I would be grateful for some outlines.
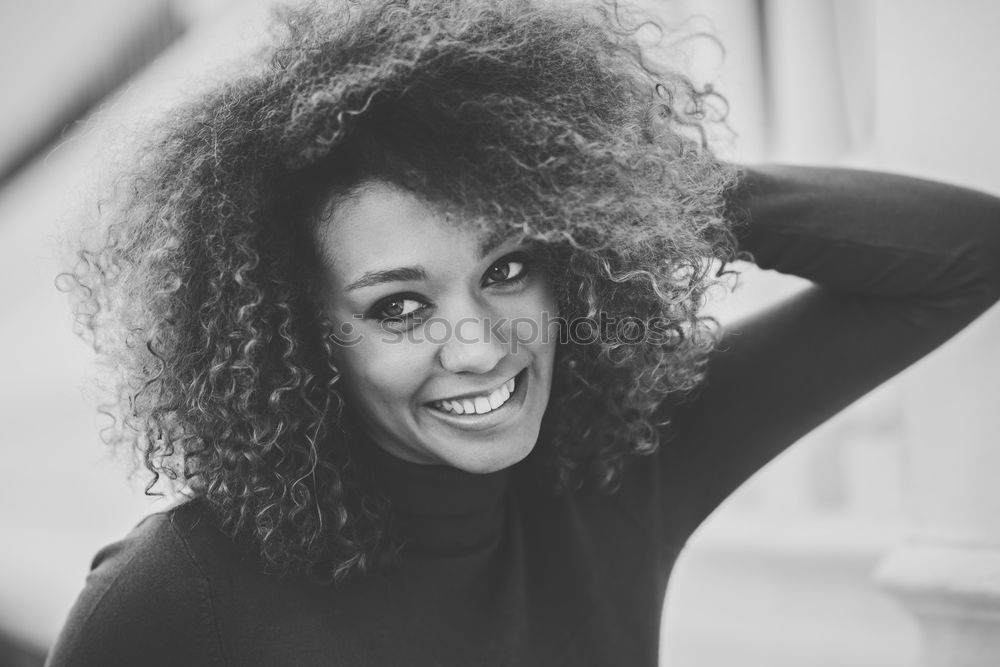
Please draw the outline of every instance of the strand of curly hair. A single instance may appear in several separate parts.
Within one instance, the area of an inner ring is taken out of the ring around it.
[[[185,485],[206,501],[230,535],[257,548],[267,567],[335,580],[388,563],[396,552],[385,528],[392,509],[370,487],[332,359],[330,324],[319,314],[313,229],[320,203],[370,178],[387,180],[460,214],[453,217],[491,234],[520,234],[543,245],[563,316],[668,321],[665,338],[637,342],[618,333],[589,344],[570,342],[559,346],[553,389],[537,454],[549,466],[557,492],[590,483],[613,492],[628,456],[655,451],[664,433],[658,410],[665,397],[697,386],[716,338],[711,321],[700,314],[707,291],[720,280],[707,259],[732,260],[736,246],[722,204],[737,175],[706,148],[702,130],[712,112],[710,92],[697,90],[686,76],[648,66],[634,38],[637,26],[612,5],[593,15],[518,1],[415,0],[357,4],[336,11],[315,5],[284,13],[285,31],[261,71],[223,84],[215,92],[171,113],[106,211],[106,232],[100,244],[80,251],[75,277],[80,323],[109,369],[116,369],[109,409],[118,420],[105,439],[137,450],[153,479]]]

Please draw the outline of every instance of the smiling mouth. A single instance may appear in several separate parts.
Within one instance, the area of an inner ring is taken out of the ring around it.
[[[474,396],[436,401],[429,403],[431,407],[441,412],[453,415],[478,415],[487,414],[498,409],[508,402],[516,390],[521,373],[506,381],[498,388],[490,392]]]

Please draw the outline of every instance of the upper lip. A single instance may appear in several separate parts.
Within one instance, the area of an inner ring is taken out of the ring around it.
[[[464,399],[487,395],[497,390],[507,382],[517,376],[518,372],[513,375],[506,378],[496,383],[489,388],[456,395],[451,395],[447,397],[438,399],[430,403],[444,401],[460,400]]]

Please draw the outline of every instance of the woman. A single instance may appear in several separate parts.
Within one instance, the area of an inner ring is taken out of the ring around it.
[[[52,665],[654,665],[657,660],[661,604],[672,564],[690,533],[735,487],[791,442],[955,333],[1000,297],[1000,201],[974,192],[895,176],[820,169],[733,169],[702,145],[711,99],[678,73],[651,70],[619,16],[506,2],[411,1],[293,12],[268,68],[222,87],[172,118],[125,192],[102,246],[80,254],[81,310],[97,347],[119,373],[117,442],[138,448],[154,477],[182,487],[191,500],[145,520],[128,537],[102,551],[48,663]],[[700,312],[708,289],[727,278],[709,262],[739,257],[812,280],[817,286],[722,333]]]

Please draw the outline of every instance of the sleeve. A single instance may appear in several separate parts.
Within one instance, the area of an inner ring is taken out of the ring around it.
[[[691,398],[668,408],[664,481],[673,517],[681,504],[688,534],[744,480],[793,442],[954,335],[1000,298],[1000,200],[982,193],[912,178],[869,172],[819,168],[749,167],[730,203],[741,223],[737,233],[741,246],[760,267],[803,277],[815,284],[794,297],[728,328],[709,362],[705,385]]]
[[[187,552],[187,547],[165,515],[154,515],[143,522],[125,539],[101,550],[96,557],[86,583],[45,663],[47,667],[106,667],[112,665],[181,666],[199,667],[224,664],[214,625],[208,583]]]

